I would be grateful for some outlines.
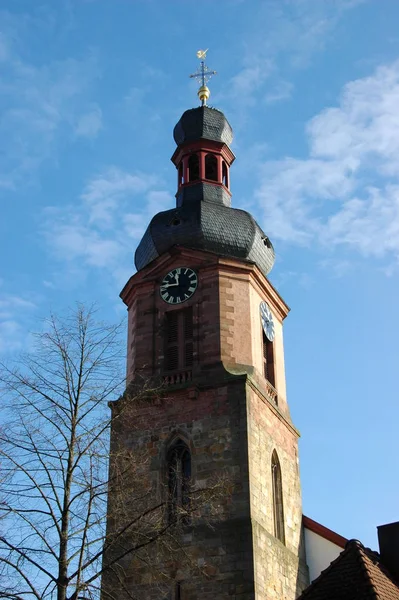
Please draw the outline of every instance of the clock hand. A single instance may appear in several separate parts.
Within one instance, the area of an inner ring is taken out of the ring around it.
[[[172,284],[167,284],[161,285],[161,289],[167,288],[170,287],[177,286],[180,284],[176,283],[170,283]]]

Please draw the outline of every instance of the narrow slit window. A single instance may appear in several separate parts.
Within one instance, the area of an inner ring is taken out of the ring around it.
[[[274,536],[283,543],[285,543],[284,518],[283,501],[282,482],[281,469],[279,460],[276,452],[274,449],[272,456],[271,466],[272,484],[273,511],[274,527]]]
[[[165,313],[166,324],[165,329],[165,361],[164,365],[166,371],[174,371],[188,369],[192,367],[194,346],[193,341],[193,311],[192,307],[188,307],[187,309],[172,311]]]

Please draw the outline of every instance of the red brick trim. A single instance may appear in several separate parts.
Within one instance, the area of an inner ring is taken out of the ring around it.
[[[345,548],[345,546],[348,541],[348,539],[340,535],[317,522],[303,515],[302,521],[304,527],[317,534],[342,548]]]

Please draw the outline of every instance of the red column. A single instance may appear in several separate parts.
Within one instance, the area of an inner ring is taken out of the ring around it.
[[[204,152],[200,152],[199,155],[200,163],[200,167],[199,172],[200,180],[204,180],[205,178],[205,154]]]
[[[222,183],[222,158],[220,155],[216,155],[217,161],[217,178],[218,183]]]
[[[187,183],[189,178],[188,169],[188,158],[186,155],[183,159],[183,183]]]

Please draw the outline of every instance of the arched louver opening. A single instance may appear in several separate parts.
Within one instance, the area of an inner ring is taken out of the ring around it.
[[[273,507],[274,529],[274,535],[283,543],[285,543],[284,520],[283,500],[282,481],[281,470],[279,460],[276,452],[274,449],[272,456],[271,466],[272,484]]]
[[[188,164],[189,178],[189,182],[191,182],[199,180],[200,178],[199,158],[197,154],[193,154],[189,157]]]
[[[191,456],[190,451],[186,443],[179,438],[170,449],[167,455],[168,489],[169,494],[168,507],[169,519],[171,523],[180,520],[184,523],[188,521],[189,495],[189,487],[191,475]]]
[[[217,159],[215,155],[211,154],[207,154],[205,157],[205,179],[207,179],[213,181],[218,181],[218,170]]]
[[[222,167],[222,181],[223,185],[227,188],[229,187],[228,176],[228,168],[225,162],[223,160]]]
[[[180,187],[182,185],[183,181],[183,162],[181,162],[179,166],[178,173],[178,187]]]

